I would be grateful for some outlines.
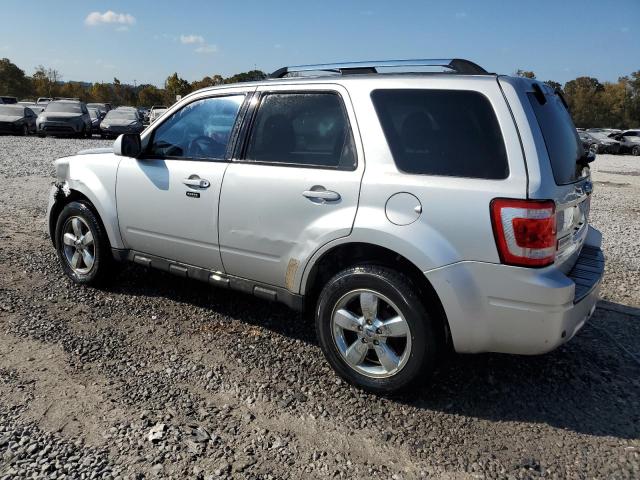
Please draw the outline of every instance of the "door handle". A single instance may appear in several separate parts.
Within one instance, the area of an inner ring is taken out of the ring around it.
[[[334,202],[340,200],[341,196],[338,192],[327,190],[320,186],[314,186],[311,190],[307,190],[302,193],[303,196],[309,199],[314,200],[318,200],[324,202]]]
[[[209,181],[205,179],[195,178],[185,178],[187,179],[183,179],[183,184],[193,188],[196,188],[205,189],[210,187],[210,183]]]

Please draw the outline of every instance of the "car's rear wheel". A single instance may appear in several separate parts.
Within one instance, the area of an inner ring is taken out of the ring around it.
[[[634,146],[632,149],[631,153],[636,156],[640,156],[640,146]]]
[[[87,204],[80,202],[72,202],[64,207],[57,220],[55,232],[56,249],[64,272],[74,283],[96,285],[102,283],[109,278],[112,271],[113,261],[108,238],[101,223],[96,215]]]
[[[29,128],[27,124],[24,124],[22,127],[22,135],[24,136],[28,136],[29,134]]]
[[[330,280],[320,294],[316,314],[316,328],[321,347],[328,361],[340,376],[352,384],[377,393],[389,393],[408,388],[432,372],[435,366],[437,342],[432,317],[427,311],[410,280],[404,275],[389,268],[365,265],[347,269],[339,273]]]
[[[595,154],[599,153],[599,148],[598,144],[591,144],[589,149],[590,149],[591,152]]]

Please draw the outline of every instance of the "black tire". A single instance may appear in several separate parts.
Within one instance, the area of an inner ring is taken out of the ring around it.
[[[632,155],[636,156],[640,156],[640,146],[634,146],[631,151]]]
[[[27,124],[24,124],[22,130],[22,135],[24,136],[28,136],[30,132],[29,133],[29,128]]]
[[[329,280],[319,295],[316,311],[316,330],[320,345],[327,360],[338,374],[349,383],[374,393],[387,394],[409,389],[421,382],[426,381],[435,368],[436,362],[437,342],[436,329],[434,323],[435,316],[430,315],[420,298],[417,290],[407,276],[387,267],[364,265],[350,268],[342,271]],[[381,378],[374,378],[364,374],[349,365],[337,345],[333,332],[332,320],[334,309],[342,299],[360,289],[369,290],[377,294],[381,294],[392,302],[402,315],[409,327],[411,346],[406,363],[393,375]]]
[[[71,279],[74,283],[95,286],[104,284],[109,280],[113,271],[114,262],[108,237],[101,222],[89,205],[82,202],[73,201],[66,205],[57,218],[55,232],[55,244],[58,257],[65,275]],[[88,227],[93,237],[93,245],[94,261],[88,272],[80,273],[72,267],[65,253],[65,247],[63,239],[66,225],[74,217],[80,217]]]

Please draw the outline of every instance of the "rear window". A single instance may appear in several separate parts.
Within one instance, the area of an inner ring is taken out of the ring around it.
[[[373,102],[395,162],[399,170],[412,174],[437,175],[489,179],[505,179],[509,173],[507,157],[503,138],[494,112],[487,98],[479,92],[450,90],[403,89],[399,90],[385,89],[372,92]]]
[[[574,124],[568,111],[557,94],[549,94],[545,95],[546,102],[542,105],[533,92],[528,92],[529,101],[533,109],[542,133],[552,168],[556,184],[561,185],[576,182],[582,175],[582,167],[576,162],[584,153],[582,145]]]

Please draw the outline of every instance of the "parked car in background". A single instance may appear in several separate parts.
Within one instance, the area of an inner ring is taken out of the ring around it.
[[[148,125],[149,121],[149,115],[150,109],[146,107],[138,107],[138,110],[140,114],[143,124]]]
[[[29,108],[23,105],[15,104],[2,104],[0,107],[0,133],[27,135],[36,131],[36,121],[37,115]]]
[[[588,130],[586,131],[579,131],[578,133],[584,148],[593,152],[602,154],[604,153],[615,154],[619,153],[620,147],[620,142],[612,138],[609,138],[605,132]]]
[[[95,108],[88,107],[89,114],[91,118],[91,134],[101,134],[100,126],[104,115],[102,113],[99,109]]]
[[[54,99],[47,97],[39,97],[36,101],[37,104],[45,106]]]
[[[619,151],[622,153],[631,153],[632,155],[639,156],[640,154],[640,130],[632,129],[634,130],[627,130],[623,132],[618,134],[614,134],[614,138],[619,141],[621,146]]]
[[[22,100],[17,103],[17,105],[21,105],[26,107],[32,110],[32,111],[36,116],[40,114],[46,105],[40,105],[35,102]]]
[[[381,394],[419,384],[434,370],[439,355],[451,349],[461,353],[495,352],[532,355],[545,353],[572,339],[595,311],[604,265],[600,233],[589,225],[592,153],[583,151],[566,104],[556,91],[535,79],[491,74],[472,62],[457,59],[368,62],[281,68],[269,80],[203,89],[183,97],[141,135],[122,134],[109,152],[102,149],[56,160],[57,181],[49,196],[48,226],[63,272],[76,284],[98,284],[109,277],[113,260],[127,261],[280,302],[313,315],[319,344],[330,365],[348,382]],[[454,73],[377,74],[378,67],[405,68],[446,67]],[[310,71],[320,74],[314,77],[281,78]]]
[[[16,97],[6,96],[0,96],[0,104],[16,104],[18,101]]]
[[[133,133],[138,134],[144,130],[144,126],[140,118],[139,118],[137,110],[133,108],[120,107],[113,110],[109,111],[101,123],[101,136],[105,138],[114,138],[119,135],[125,133]]]
[[[149,123],[152,123],[158,118],[167,110],[166,106],[155,105],[151,107],[149,114]]]
[[[99,110],[104,112],[105,114],[112,109],[112,107],[110,103],[89,103],[88,102],[87,107],[96,108]]]
[[[37,132],[39,136],[56,135],[66,135],[82,137],[89,137],[91,134],[91,119],[87,107],[83,102],[71,100],[55,100],[48,103],[43,111],[38,115],[37,122]]]

